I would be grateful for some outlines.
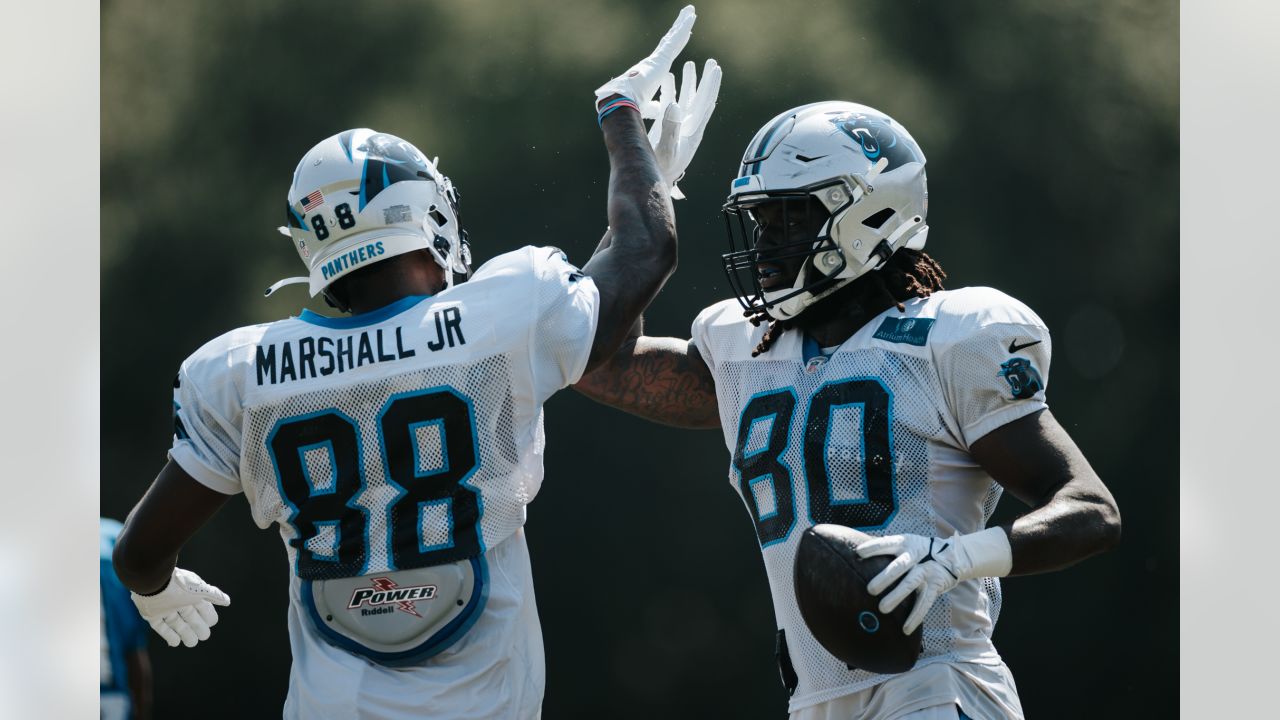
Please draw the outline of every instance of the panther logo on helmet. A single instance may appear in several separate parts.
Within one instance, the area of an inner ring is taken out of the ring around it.
[[[427,170],[425,159],[417,150],[401,139],[382,133],[378,133],[371,136],[356,148],[368,156],[400,165],[409,163],[424,171]]]
[[[907,163],[921,161],[918,153],[913,150],[908,141],[900,142],[897,132],[880,118],[873,117],[860,112],[846,112],[831,113],[829,120],[834,127],[859,144],[865,157],[873,163],[883,156],[888,162],[886,172]]]
[[[383,190],[396,182],[411,180],[433,179],[425,158],[413,147],[399,138],[378,132],[355,148],[366,154],[359,200],[361,210]]]

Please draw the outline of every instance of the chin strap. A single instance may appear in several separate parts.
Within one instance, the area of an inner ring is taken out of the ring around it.
[[[309,282],[309,278],[305,277],[291,277],[280,280],[264,290],[264,297],[269,297],[283,286]],[[292,237],[288,227],[283,226],[279,226],[275,229],[281,234],[287,237]]]
[[[881,240],[873,251],[869,260],[879,256],[879,260],[872,270],[877,270],[883,267],[897,250],[902,246],[911,244],[911,239],[902,240],[906,234],[914,231],[922,225],[924,220],[921,216],[916,215],[900,224],[888,237]],[[923,243],[919,243],[922,248]]]
[[[882,156],[868,171],[865,176],[854,174],[847,176],[852,179],[860,192],[855,194],[850,205],[854,205],[864,196],[873,192],[875,189],[871,182],[888,166],[888,159]]]
[[[264,291],[264,297],[269,297],[275,292],[281,288],[288,285],[297,284],[309,283],[309,278],[299,276],[282,279],[273,284]]]

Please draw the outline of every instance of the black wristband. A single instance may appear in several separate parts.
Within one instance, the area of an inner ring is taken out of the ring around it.
[[[149,593],[135,593],[140,596],[145,597],[151,597],[159,594],[166,590],[170,583],[172,579],[172,574],[161,587],[153,592]]]

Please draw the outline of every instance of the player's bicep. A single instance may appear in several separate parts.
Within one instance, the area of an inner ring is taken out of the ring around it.
[[[1068,435],[1046,409],[1002,425],[972,443],[971,455],[997,481],[1031,509],[1005,526],[1013,553],[1012,575],[1034,574],[1063,568],[1115,546],[1120,541],[1121,525],[1119,511],[1114,498]]]
[[[1040,507],[1069,483],[1073,484],[1073,492],[1092,494],[1109,494],[1079,448],[1047,409],[1043,409],[996,428],[972,443],[969,453],[986,472],[1016,498],[1031,507]]]
[[[611,357],[583,377],[574,387],[585,395],[600,402],[652,421],[683,428],[718,428],[720,424],[713,375],[692,341],[673,338],[659,338],[642,336],[628,341]]]

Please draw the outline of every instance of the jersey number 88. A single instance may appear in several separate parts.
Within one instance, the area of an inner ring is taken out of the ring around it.
[[[399,491],[387,509],[390,516],[389,569],[407,569],[434,565],[474,556],[480,551],[476,528],[480,513],[477,491],[463,483],[479,465],[470,400],[450,388],[433,388],[392,396],[378,414],[378,431],[387,483]],[[267,440],[283,501],[294,511],[289,521],[298,532],[289,542],[297,550],[297,575],[304,580],[330,579],[365,574],[369,558],[370,510],[355,502],[366,482],[358,423],[338,409],[331,409],[279,421]],[[450,528],[448,541],[429,545],[424,541],[421,523],[422,508],[429,505],[447,505]],[[419,467],[417,429],[429,425],[438,426],[442,459],[441,467],[425,470]],[[328,452],[332,465],[331,481],[320,488],[310,476],[306,461],[308,451]],[[318,553],[307,545],[327,526],[336,529],[336,555]]]

